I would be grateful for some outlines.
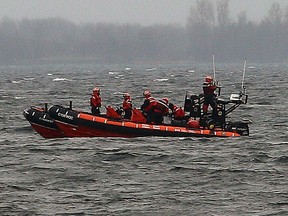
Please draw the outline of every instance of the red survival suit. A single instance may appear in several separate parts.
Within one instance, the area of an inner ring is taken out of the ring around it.
[[[100,93],[100,89],[98,88],[94,88],[93,91],[92,95],[90,99],[90,101],[91,111],[93,115],[100,115],[101,100]]]
[[[205,77],[203,84],[204,102],[203,105],[203,113],[206,114],[207,114],[208,110],[208,107],[210,104],[213,110],[213,116],[215,116],[216,108],[217,110],[216,97],[215,91],[217,88],[217,84],[216,86],[213,82],[213,78],[210,76],[206,76],[208,77]]]
[[[125,93],[123,96],[124,100],[122,105],[122,109],[123,109],[125,113],[124,116],[125,119],[130,119],[132,115],[132,102],[131,97],[129,93]]]
[[[171,103],[170,102],[169,107],[172,111],[172,116],[174,116],[174,119],[179,120],[183,119],[185,116],[185,111],[180,107]]]

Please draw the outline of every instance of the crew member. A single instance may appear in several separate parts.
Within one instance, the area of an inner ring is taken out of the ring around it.
[[[100,89],[96,87],[93,90],[90,100],[91,111],[93,115],[98,115],[96,116],[100,115],[101,99],[100,93]]]
[[[122,106],[122,108],[124,112],[124,118],[126,119],[130,119],[132,115],[132,102],[131,97],[129,93],[124,93],[123,97],[124,99]]]
[[[164,123],[163,122],[163,118],[164,116],[169,114],[168,99],[169,98],[164,98],[159,100],[158,100],[155,106],[154,111],[152,114],[153,118],[153,121],[158,124]]]
[[[141,104],[141,109],[144,113],[146,116],[147,123],[151,123],[153,119],[152,120],[153,116],[154,115],[152,115],[154,111],[155,107],[157,103],[157,102],[154,97],[152,97],[150,92],[149,90],[145,90],[143,93],[143,95],[145,98],[145,99],[142,105]]]
[[[217,89],[217,85],[213,82],[213,78],[210,76],[206,76],[203,83],[204,102],[203,105],[203,114],[205,115],[207,114],[209,105],[213,108],[212,117],[216,116],[217,106],[216,101],[216,97],[215,90]]]
[[[185,116],[185,112],[182,108],[178,106],[173,104],[174,103],[169,103],[169,108],[171,109],[172,113],[171,113],[175,120],[180,120],[184,118]]]

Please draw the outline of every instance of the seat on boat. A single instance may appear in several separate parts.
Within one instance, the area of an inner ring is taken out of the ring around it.
[[[141,110],[136,109],[132,109],[132,113],[131,120],[132,122],[141,123],[146,123],[146,119],[143,115]]]
[[[115,119],[121,119],[121,116],[117,113],[113,107],[109,106],[107,106],[106,109],[106,113],[107,117],[109,117]]]

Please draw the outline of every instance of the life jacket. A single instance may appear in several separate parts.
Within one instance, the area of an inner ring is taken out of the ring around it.
[[[204,96],[209,95],[213,95],[215,90],[216,90],[217,86],[215,84],[207,82],[204,82],[203,85],[203,90]]]
[[[175,118],[183,118],[185,115],[185,113],[183,109],[182,108],[175,105],[174,105],[172,110],[172,114],[173,114]]]
[[[141,107],[142,110],[147,113],[150,113],[154,111],[155,107],[157,104],[157,102],[155,98],[150,96],[150,98],[149,96],[146,100],[145,98],[143,105]]]
[[[101,107],[101,99],[100,95],[94,94],[92,94],[92,97],[90,99],[90,106],[95,107]]]
[[[169,109],[168,104],[163,100],[161,99],[157,101],[156,104],[154,111],[155,112],[162,113],[160,114],[165,115],[169,113]]]

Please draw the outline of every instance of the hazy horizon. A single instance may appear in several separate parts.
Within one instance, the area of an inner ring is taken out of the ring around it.
[[[96,23],[105,22],[103,23],[134,24],[148,25],[157,24],[178,24],[185,25],[190,12],[190,8],[196,5],[197,0],[147,0],[143,1],[139,0],[82,0],[48,0],[0,0],[0,18],[7,17],[18,20],[25,18],[31,19],[56,17],[61,18],[78,23],[85,23],[89,22]],[[233,19],[236,19],[238,14],[242,11],[246,11],[248,20],[259,22],[261,20],[267,15],[272,3],[275,2],[279,3],[284,10],[288,7],[288,0],[252,0],[230,0],[230,14]],[[217,1],[212,1],[210,2],[214,3]]]

